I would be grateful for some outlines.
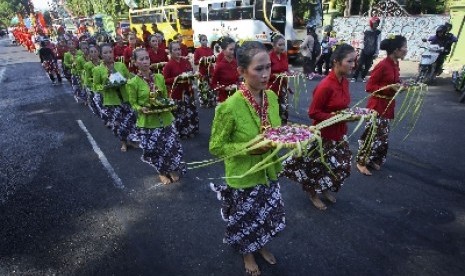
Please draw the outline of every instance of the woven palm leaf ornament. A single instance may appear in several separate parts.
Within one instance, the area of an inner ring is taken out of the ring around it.
[[[280,94],[285,83],[289,86],[289,83],[292,83],[294,88],[293,93],[293,99],[294,109],[297,114],[298,112],[298,108],[297,108],[299,103],[301,91],[305,91],[307,90],[307,86],[306,81],[304,74],[295,72],[285,72],[283,73],[275,74],[275,79],[271,85],[270,86],[274,85],[277,82],[279,82],[279,88],[278,90]],[[289,87],[286,87],[286,90],[289,91]],[[287,82],[284,81],[287,80]]]
[[[262,129],[264,131],[250,141],[241,149],[230,155],[202,161],[188,163],[188,169],[195,169],[211,165],[231,158],[249,153],[267,146],[273,147],[272,152],[242,175],[227,177],[222,178],[241,178],[259,171],[263,170],[272,165],[281,162],[291,156],[299,157],[307,153],[308,144],[315,142],[320,146],[317,149],[323,157],[321,134],[319,130],[313,126],[299,125],[295,125],[286,125],[273,128],[271,127]],[[276,160],[272,160],[283,150],[288,151]]]
[[[421,110],[423,106],[425,97],[428,91],[428,87],[427,84],[415,82],[411,80],[407,80],[400,84],[391,84],[383,87],[375,91],[363,98],[353,106],[357,107],[365,101],[369,97],[373,96],[381,98],[389,99],[389,102],[384,112],[390,107],[394,100],[398,98],[401,94],[405,94],[405,96],[400,107],[397,109],[395,117],[392,124],[395,128],[402,121],[409,117],[410,117],[408,124],[410,128],[405,137],[404,140],[408,137],[415,127],[421,113]],[[396,91],[393,97],[387,97],[382,95],[381,92],[387,89],[395,89]]]

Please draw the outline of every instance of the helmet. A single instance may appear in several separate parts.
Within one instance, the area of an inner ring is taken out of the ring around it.
[[[450,31],[452,28],[452,24],[448,22],[447,22],[443,25],[445,26],[447,31]]]
[[[312,24],[307,24],[306,26],[307,34],[309,34],[315,32],[316,26]]]
[[[375,23],[378,25],[380,24],[380,19],[378,17],[374,16],[375,17],[371,17],[369,21],[369,24],[371,28],[373,28]]]
[[[441,26],[437,27],[436,32],[436,34],[441,33],[445,33],[447,31],[447,27],[444,25],[439,25]]]

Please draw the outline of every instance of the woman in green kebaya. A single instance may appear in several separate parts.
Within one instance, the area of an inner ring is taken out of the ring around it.
[[[137,74],[128,82],[127,87],[131,106],[136,111],[137,117],[136,125],[140,139],[140,146],[143,150],[142,161],[149,164],[157,170],[160,181],[164,184],[168,184],[179,181],[180,175],[186,173],[186,166],[183,160],[183,150],[180,141],[179,134],[174,125],[174,117],[170,110],[155,112],[150,108],[150,94],[156,94],[159,99],[168,99],[168,94],[163,75],[159,74],[152,74],[150,67],[150,60],[148,52],[144,48],[140,48],[133,51],[133,59],[137,68]]]

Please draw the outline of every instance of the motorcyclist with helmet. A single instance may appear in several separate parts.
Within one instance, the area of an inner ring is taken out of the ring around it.
[[[428,40],[431,44],[435,44],[445,49],[439,54],[437,61],[436,72],[437,76],[442,73],[442,69],[446,56],[451,53],[452,44],[458,41],[457,37],[450,33],[450,31],[452,28],[452,24],[448,23],[443,24],[445,25],[440,25],[436,30],[436,34],[430,37]]]

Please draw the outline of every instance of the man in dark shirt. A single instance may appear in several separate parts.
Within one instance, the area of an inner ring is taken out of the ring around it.
[[[361,73],[361,77],[363,82],[367,82],[365,78],[367,74],[373,63],[374,58],[378,55],[380,38],[381,31],[377,29],[381,20],[377,17],[372,17],[369,22],[370,26],[370,29],[364,32],[364,37],[363,48],[360,53],[357,64],[357,67],[351,80],[351,82],[355,82],[357,79],[359,74]]]
[[[54,74],[56,74],[59,83],[63,82],[62,81],[60,73],[58,72],[57,59],[56,55],[52,49],[52,48],[48,46],[49,41],[47,40],[43,40],[40,44],[41,47],[39,51],[38,50],[40,61],[48,74],[51,80],[55,86],[56,82]]]

